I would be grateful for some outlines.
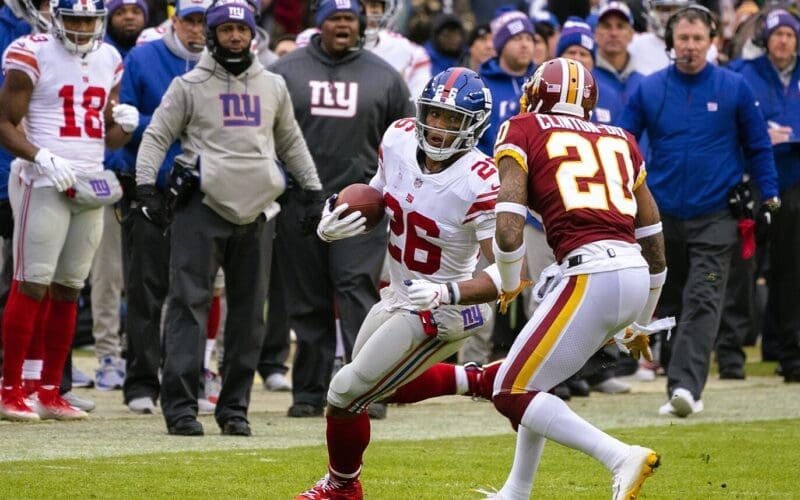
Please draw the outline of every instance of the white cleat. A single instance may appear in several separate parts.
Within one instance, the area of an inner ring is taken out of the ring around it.
[[[34,402],[34,409],[42,420],[50,419],[61,420],[77,420],[86,419],[89,415],[84,411],[70,405],[58,392],[57,388],[49,390],[39,388],[37,398]]]
[[[682,418],[684,418],[694,413],[698,413],[704,411],[704,405],[702,400],[695,400],[691,393],[686,389],[682,388],[678,388],[673,391],[671,399],[659,409],[659,414],[664,415],[673,415]]]
[[[613,478],[612,495],[612,500],[632,500],[636,499],[645,480],[654,473],[656,468],[660,465],[660,456],[651,449],[633,445],[630,449],[628,456],[615,473]]]
[[[147,415],[155,413],[155,406],[153,400],[149,397],[138,397],[140,398],[135,398],[128,402],[127,406],[131,412],[138,414],[142,414]]]

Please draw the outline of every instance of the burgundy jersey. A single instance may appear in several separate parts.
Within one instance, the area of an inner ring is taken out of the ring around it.
[[[574,117],[552,114],[525,113],[511,118],[500,127],[495,148],[496,163],[506,156],[515,159],[528,175],[528,208],[540,215],[545,228],[548,242],[559,262],[571,251],[582,245],[602,240],[617,240],[635,244],[634,223],[637,207],[633,192],[644,180],[646,174],[642,157],[635,140],[631,134],[618,127],[596,124]]]

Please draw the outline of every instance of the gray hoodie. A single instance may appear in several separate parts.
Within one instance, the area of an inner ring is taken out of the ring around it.
[[[186,167],[200,169],[201,189],[205,196],[203,202],[225,219],[234,224],[248,224],[285,191],[286,181],[275,160],[280,156],[289,172],[304,189],[321,189],[321,184],[312,159],[294,115],[292,104],[283,78],[266,70],[256,58],[248,69],[236,77],[219,65],[206,50],[194,69],[172,81],[144,134],[138,153],[136,167],[137,184],[154,184],[157,172],[168,148],[176,139],[180,139],[183,151],[175,160]]]

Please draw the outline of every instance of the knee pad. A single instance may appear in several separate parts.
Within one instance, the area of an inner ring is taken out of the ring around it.
[[[354,368],[352,362],[342,367],[336,374],[331,381],[328,392],[327,397],[328,404],[341,408],[347,408],[354,401],[363,396],[372,385],[369,381],[364,380],[357,372]],[[357,409],[352,410],[357,412]]]
[[[493,399],[493,403],[498,412],[507,417],[510,421],[513,428],[516,431],[527,408],[533,398],[538,392],[530,392],[521,394],[513,394],[503,393],[495,395]]]

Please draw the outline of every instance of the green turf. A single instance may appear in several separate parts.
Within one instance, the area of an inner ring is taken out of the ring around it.
[[[0,468],[0,498],[288,498],[314,483],[325,471],[326,456],[324,446],[275,450],[255,450],[197,453],[167,453],[81,460],[6,462]],[[702,498],[800,498],[800,487],[797,445],[800,441],[800,419],[771,421],[647,427],[610,432],[626,441],[649,445],[662,454],[662,466],[644,488],[643,498],[695,499]],[[367,499],[457,499],[482,497],[474,490],[501,486],[509,469],[514,445],[512,434],[502,436],[421,441],[381,441],[373,443],[367,453],[363,477]],[[536,498],[607,498],[610,490],[610,476],[601,465],[586,456],[553,443],[547,443],[534,490]]]

